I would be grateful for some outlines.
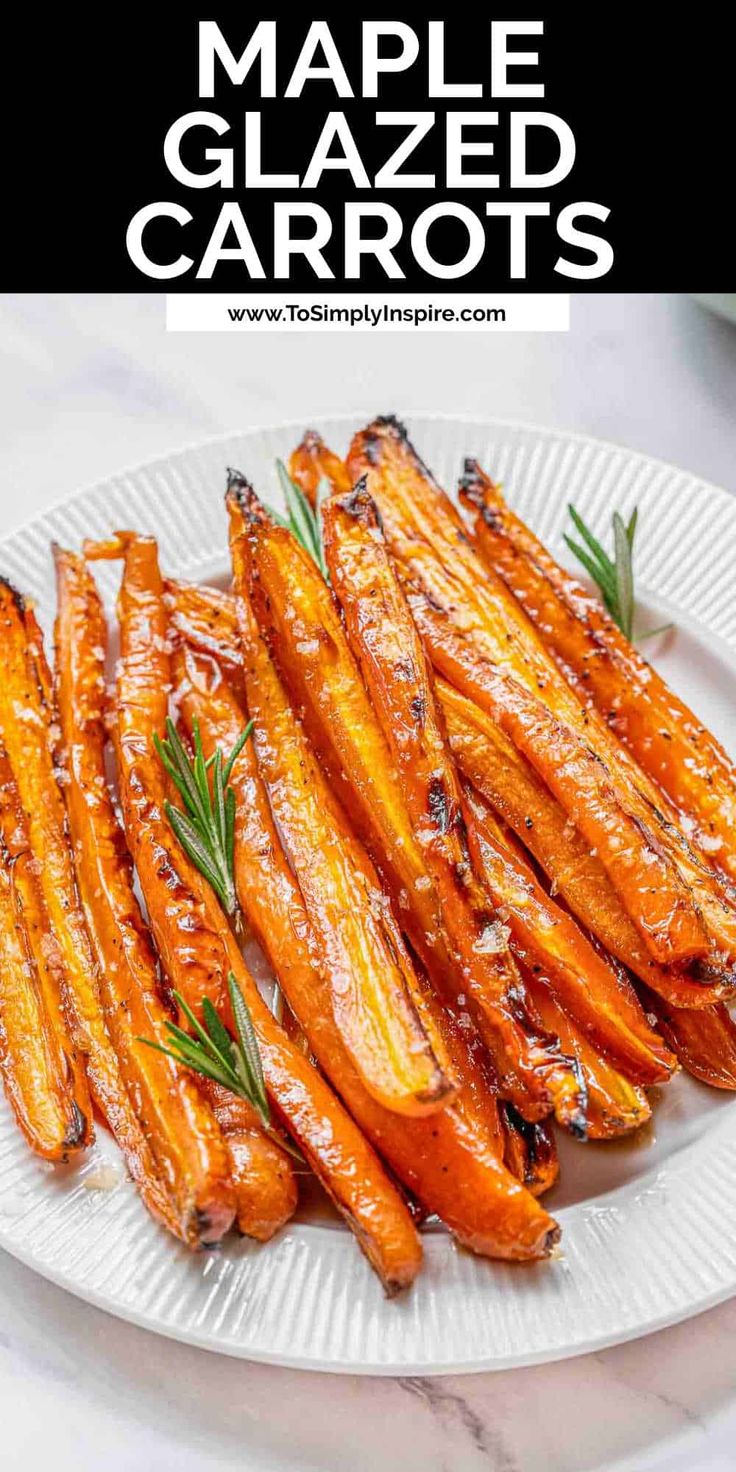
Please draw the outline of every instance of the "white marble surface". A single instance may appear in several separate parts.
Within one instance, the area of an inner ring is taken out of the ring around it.
[[[156,1466],[161,1472],[234,1468],[264,1472],[374,1472],[476,1472],[595,1472],[605,1470],[725,1472],[733,1467],[736,1438],[736,1302],[638,1343],[556,1366],[464,1378],[384,1380],[312,1376],[221,1359],[158,1338],[97,1313],[0,1254],[0,1466],[34,1468],[51,1459],[56,1472],[103,1467],[109,1472]],[[412,407],[504,415],[591,432],[664,457],[736,490],[736,332],[683,297],[602,295],[574,299],[570,336],[375,337],[165,337],[161,297],[0,297],[0,534],[77,487],[126,465],[221,430],[345,409],[409,411]]]

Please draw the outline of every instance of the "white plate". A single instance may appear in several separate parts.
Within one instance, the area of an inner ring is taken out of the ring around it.
[[[627,1144],[579,1146],[563,1140],[561,1184],[548,1199],[564,1230],[561,1258],[535,1267],[491,1264],[456,1248],[442,1231],[427,1233],[425,1269],[408,1295],[388,1303],[348,1232],[328,1217],[297,1219],[266,1247],[232,1239],[216,1251],[192,1257],[154,1225],[116,1165],[115,1147],[104,1136],[82,1168],[57,1170],[34,1161],[17,1132],[3,1100],[0,1106],[0,1243],[37,1271],[99,1307],[169,1336],[228,1354],[304,1368],[361,1373],[440,1373],[516,1366],[574,1355],[647,1333],[709,1307],[736,1292],[736,1100],[680,1077],[660,1095],[652,1128]],[[570,499],[598,532],[607,534],[614,505],[625,513],[639,504],[638,585],[646,619],[674,618],[678,628],[652,651],[661,670],[729,745],[736,687],[736,602],[732,592],[736,556],[736,504],[725,493],[665,464],[586,438],[529,427],[413,414],[408,425],[422,456],[447,486],[454,485],[464,454],[473,453],[503,482],[513,505],[557,552]],[[239,466],[272,498],[276,495],[273,461],[291,450],[302,424],[234,435],[170,455],[86,490],[0,543],[0,569],[37,600],[47,631],[54,617],[49,541],[71,544],[128,525],[158,534],[164,568],[190,578],[213,579],[226,573],[226,536],[222,500],[225,465]],[[339,451],[367,415],[316,424]],[[100,566],[106,596],[113,597],[116,573]]]

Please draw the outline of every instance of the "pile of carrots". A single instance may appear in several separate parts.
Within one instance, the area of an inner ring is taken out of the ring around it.
[[[77,554],[54,547],[58,601],[53,672],[33,610],[7,582],[0,582],[0,1062],[7,1097],[30,1147],[48,1161],[72,1160],[92,1142],[97,1114],[114,1135],[143,1201],[157,1220],[192,1248],[219,1241],[231,1227],[265,1242],[294,1214],[298,1173],[288,1136],[350,1227],[389,1293],[409,1285],[421,1266],[421,1220],[437,1216],[462,1245],[491,1258],[536,1259],[551,1254],[560,1230],[539,1199],[559,1174],[552,1120],[583,1141],[619,1138],[651,1118],[650,1090],[683,1068],[712,1086],[736,1090],[736,1032],[726,1005],[736,989],[736,771],[721,747],[612,623],[600,604],[552,559],[475,462],[467,461],[459,495],[466,517],[424,467],[397,421],[381,417],[355,436],[344,463],[311,432],[290,457],[290,475],[313,506],[319,490],[323,567],[234,470],[226,486],[233,582],[228,592],[164,578],[154,537],[123,530]],[[255,725],[229,776],[236,801],[233,874],[241,915],[240,932],[175,836],[165,808],[175,794],[154,745],[172,712],[186,742],[198,728],[206,757],[231,750],[249,717]],[[276,1128],[267,1131],[250,1103],[139,1041],[166,1043],[178,993],[198,1017],[207,997],[231,1029],[230,972],[249,1008]],[[108,688],[106,619],[89,563],[120,558],[120,658]],[[279,985],[280,1016],[267,1005],[243,957],[243,931],[260,946]]]

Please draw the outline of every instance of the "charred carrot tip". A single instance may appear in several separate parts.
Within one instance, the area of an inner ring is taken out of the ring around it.
[[[227,467],[227,491],[236,494],[248,494],[255,495],[252,484],[242,472],[236,468],[232,467]]]
[[[351,491],[341,496],[334,498],[333,503],[336,508],[342,511],[348,516],[368,527],[377,529],[383,534],[383,523],[378,506],[368,491],[367,486],[367,479],[364,475]]]
[[[27,602],[24,596],[15,586],[7,576],[0,574],[0,586],[5,589],[10,596],[20,615],[24,614],[27,606]]]
[[[270,524],[270,517],[252,485],[240,472],[229,470],[227,488],[225,497],[226,505],[230,511],[237,510],[242,514],[246,525],[250,527],[265,526]]]
[[[308,429],[304,434],[298,449],[310,452],[317,452],[326,448],[325,443],[320,434],[316,430]]]

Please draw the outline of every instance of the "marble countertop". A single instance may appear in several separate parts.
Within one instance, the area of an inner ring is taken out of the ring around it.
[[[0,1463],[32,1469],[51,1458],[56,1472],[157,1467],[161,1472],[236,1468],[264,1472],[415,1472],[599,1472],[630,1468],[638,1472],[724,1472],[733,1467],[736,1435],[736,1301],[648,1339],[573,1361],[496,1375],[386,1380],[310,1375],[227,1360],[155,1337],[87,1307],[0,1253]],[[598,295],[574,298],[570,335],[338,337],[165,335],[163,297],[0,297],[0,535],[58,498],[121,467],[220,431],[350,409],[411,411],[411,407],[503,416],[574,428],[643,449],[736,490],[736,330],[708,315],[686,297]]]

